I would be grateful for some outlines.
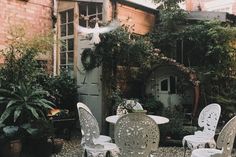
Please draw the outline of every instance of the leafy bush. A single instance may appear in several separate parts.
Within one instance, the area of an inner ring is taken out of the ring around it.
[[[0,118],[0,123],[2,123],[6,121],[9,117],[13,116],[11,120],[15,123],[19,122],[20,123],[30,122],[31,120],[36,119],[46,119],[46,113],[47,109],[51,109],[53,105],[53,103],[45,99],[46,95],[47,96],[48,92],[35,88],[28,84],[21,84],[19,85],[14,87],[12,90],[0,89],[0,94],[2,95],[1,99],[1,103],[6,104],[6,108]]]
[[[9,35],[13,38],[7,42],[9,42],[9,46],[6,48],[0,51],[2,54],[5,60],[4,65],[0,70],[0,86],[1,88],[10,89],[12,84],[18,85],[21,83],[19,82],[29,83],[33,85],[37,84],[37,77],[43,73],[42,69],[40,69],[36,60],[36,56],[41,55],[39,54],[44,54],[50,51],[52,46],[52,39],[50,35],[40,36],[35,37],[30,39],[26,39],[24,36],[24,32],[23,28],[19,28],[11,31]]]
[[[9,45],[6,49],[0,50],[5,60],[5,64],[0,70],[0,113],[0,124],[5,125],[1,129],[6,136],[10,134],[14,134],[18,136],[22,136],[21,132],[23,129],[25,133],[31,134],[38,133],[40,129],[47,130],[47,128],[38,126],[39,128],[33,126],[35,122],[40,120],[46,125],[49,121],[47,117],[47,112],[53,105],[53,103],[45,99],[49,93],[41,88],[37,78],[45,72],[41,69],[40,69],[37,63],[36,58],[39,54],[44,54],[50,51],[52,47],[51,36],[40,36],[34,37],[30,39],[25,38],[24,29],[22,28],[18,28],[11,31],[10,34],[11,38],[9,41]]]
[[[30,134],[34,134],[40,130],[39,128],[34,128],[29,124],[32,124],[39,120],[42,120],[42,122],[47,123],[48,119],[47,116],[48,110],[52,108],[53,104],[53,103],[45,99],[46,95],[47,97],[48,92],[45,91],[34,87],[29,84],[23,84],[22,82],[22,84],[15,86],[10,90],[4,89],[0,89],[0,95],[3,97],[0,97],[1,103],[5,106],[6,106],[0,118],[0,124],[4,124],[7,126],[2,129],[7,131],[4,132],[6,133],[12,130],[16,132],[18,132],[19,129],[23,129]]]
[[[77,89],[78,87],[76,84],[76,80],[70,77],[66,71],[62,71],[60,75],[57,76],[43,75],[38,78],[38,82],[42,85],[43,89],[44,89],[50,93],[50,95],[49,99],[53,101],[58,108],[63,109],[68,109],[71,111],[76,111],[76,105],[78,98],[78,93]]]
[[[168,107],[164,108],[162,116],[169,118],[169,123],[160,126],[160,131],[161,129],[162,134],[161,138],[164,140],[167,138],[165,137],[169,137],[173,139],[182,139],[183,137],[183,132],[184,128],[183,126],[184,116],[182,108],[182,106],[178,105],[179,106]]]
[[[153,112],[155,114],[161,114],[163,111],[163,102],[162,104],[159,100],[158,102],[153,95],[147,95],[144,100],[143,104],[143,108],[149,112]]]

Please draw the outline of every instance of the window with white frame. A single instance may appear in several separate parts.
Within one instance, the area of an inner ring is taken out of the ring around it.
[[[60,70],[65,70],[70,74],[68,75],[73,76],[74,58],[74,9],[70,9],[65,11],[60,12],[60,37],[61,41],[60,52]]]
[[[83,2],[85,3],[80,3],[79,6],[79,14],[80,12],[79,21],[79,25],[85,27],[89,27],[94,28],[96,22],[100,20],[102,20],[102,3],[96,3],[92,2],[88,3]]]
[[[177,94],[177,81],[178,81],[176,76],[171,76],[167,77],[164,77],[164,78],[160,80],[160,92],[162,93]]]

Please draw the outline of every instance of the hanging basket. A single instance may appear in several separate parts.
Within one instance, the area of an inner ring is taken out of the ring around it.
[[[96,60],[94,52],[91,48],[88,48],[84,49],[84,50],[81,55],[81,61],[85,70],[88,71],[94,69],[96,66]]]

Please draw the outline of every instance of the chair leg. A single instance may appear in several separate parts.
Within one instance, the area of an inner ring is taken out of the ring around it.
[[[84,151],[84,155],[82,156],[87,157],[88,157],[88,155],[86,149]]]
[[[112,152],[108,151],[107,150],[106,155],[105,157],[111,157],[111,153]]]
[[[184,145],[184,157],[185,157],[186,153],[186,147]]]

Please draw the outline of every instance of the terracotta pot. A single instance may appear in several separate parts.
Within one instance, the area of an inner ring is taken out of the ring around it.
[[[7,142],[3,145],[2,152],[3,157],[19,157],[22,149],[22,144],[21,140],[17,139],[19,140],[14,140]]]

